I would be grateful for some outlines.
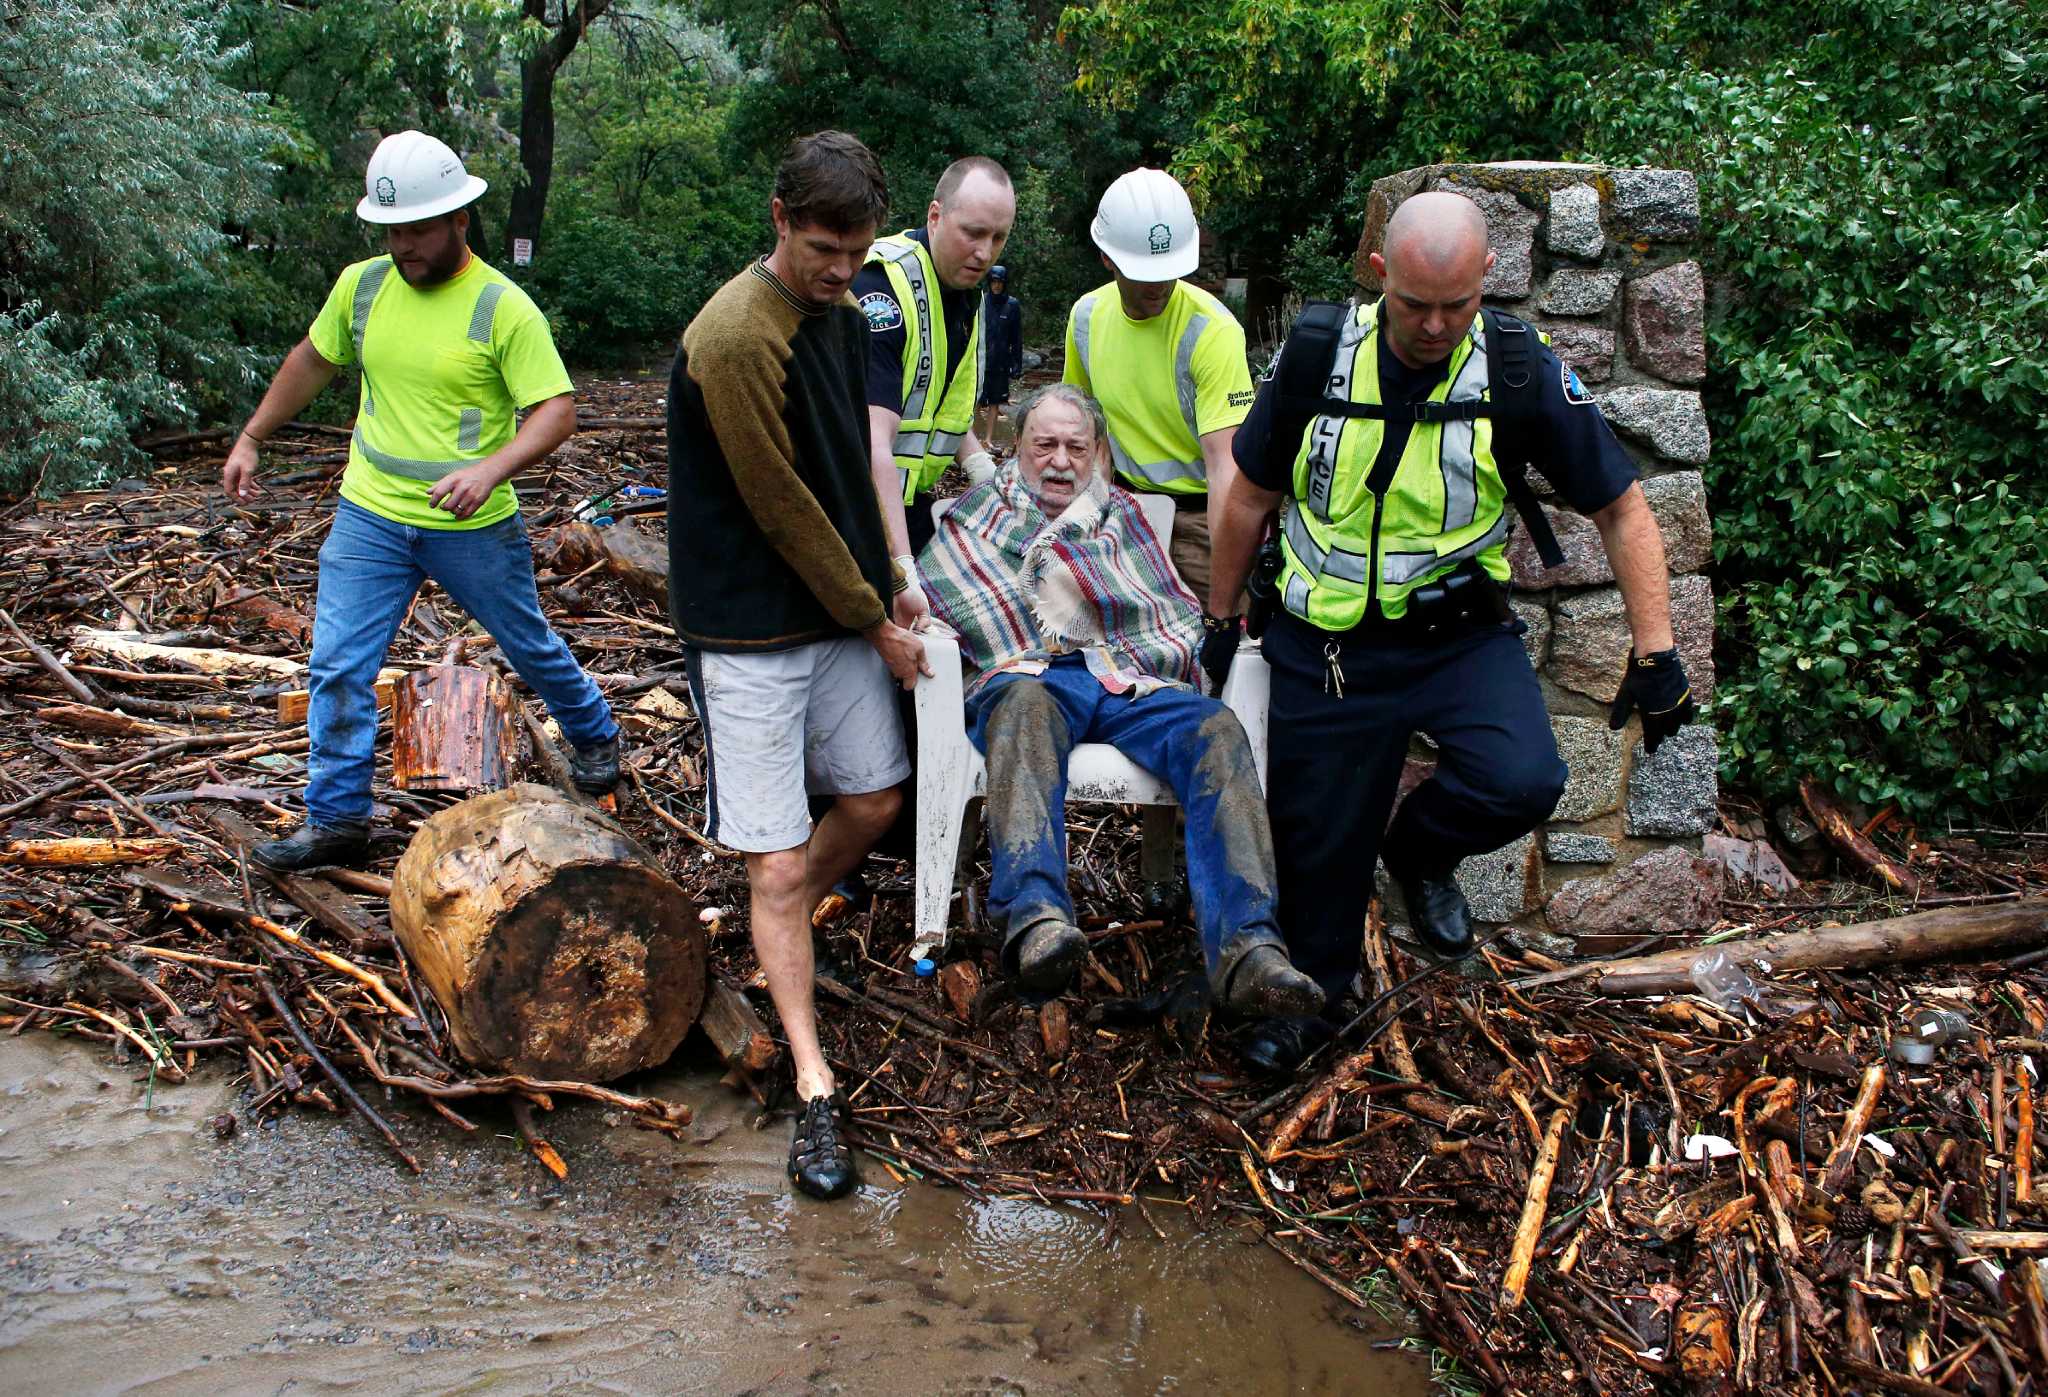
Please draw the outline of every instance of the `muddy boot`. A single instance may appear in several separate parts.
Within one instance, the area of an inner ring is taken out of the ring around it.
[[[1018,980],[1026,989],[1056,993],[1067,989],[1088,949],[1086,937],[1079,929],[1061,919],[1046,919],[1033,924],[1016,939],[1015,961]]]
[[[834,1200],[850,1192],[857,1182],[852,1153],[844,1138],[844,1107],[837,1093],[812,1098],[800,1104],[790,1150],[787,1173],[799,1191],[822,1200]]]
[[[262,866],[276,871],[295,872],[326,866],[350,866],[360,862],[368,848],[368,822],[352,822],[331,826],[317,825],[310,820],[290,835],[254,846],[250,851],[251,857]]]
[[[1313,1014],[1324,1006],[1325,995],[1318,984],[1293,966],[1282,947],[1268,944],[1255,946],[1241,957],[1233,969],[1221,1003],[1227,1010],[1250,1017],[1298,1017]]]

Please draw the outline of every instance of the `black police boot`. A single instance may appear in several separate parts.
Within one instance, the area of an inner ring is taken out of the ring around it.
[[[1325,995],[1316,982],[1293,966],[1282,947],[1268,944],[1255,946],[1241,957],[1231,974],[1222,1002],[1227,1010],[1250,1017],[1299,1017],[1313,1014],[1324,1006]]]
[[[1056,918],[1039,921],[1027,929],[1018,939],[1015,959],[1019,984],[1030,990],[1057,993],[1068,988],[1088,948],[1087,938],[1077,927]]]
[[[284,872],[297,872],[318,867],[354,864],[361,861],[368,848],[368,822],[352,822],[331,826],[318,825],[309,820],[290,835],[254,846],[250,851],[251,857],[266,868]]]
[[[822,1201],[840,1198],[852,1190],[857,1181],[852,1152],[844,1138],[845,1110],[837,1092],[811,1098],[800,1105],[793,1135],[788,1164],[788,1175],[799,1190]]]
[[[616,737],[586,748],[573,748],[569,762],[572,781],[579,791],[597,798],[611,792],[620,780],[620,740]]]
[[[1400,888],[1409,913],[1412,928],[1424,944],[1439,957],[1453,958],[1469,953],[1474,943],[1472,914],[1466,897],[1451,875],[1409,877],[1389,869]]]
[[[1330,1040],[1335,1034],[1335,1026],[1318,1016],[1306,1015],[1269,1018],[1256,1026],[1240,1046],[1240,1054],[1250,1065],[1271,1076],[1289,1076],[1295,1073],[1307,1057]]]

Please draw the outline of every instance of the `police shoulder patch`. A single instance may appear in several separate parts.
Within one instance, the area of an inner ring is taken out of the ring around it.
[[[900,305],[888,292],[876,291],[863,296],[859,301],[859,305],[869,324],[871,331],[882,332],[900,327],[904,322]]]
[[[1585,387],[1574,370],[1568,365],[1560,361],[1561,378],[1565,399],[1569,404],[1588,405],[1594,403],[1594,398]]]

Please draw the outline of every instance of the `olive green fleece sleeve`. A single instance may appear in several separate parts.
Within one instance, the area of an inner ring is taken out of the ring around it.
[[[887,619],[883,601],[864,577],[845,542],[816,497],[795,471],[793,446],[783,417],[789,345],[797,313],[779,304],[770,293],[732,317],[698,317],[686,334],[687,371],[702,393],[706,413],[742,499],[770,543],[839,625],[862,632]]]

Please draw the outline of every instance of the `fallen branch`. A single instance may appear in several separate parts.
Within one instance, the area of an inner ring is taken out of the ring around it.
[[[1803,801],[1824,837],[1856,865],[1874,874],[1894,889],[1910,897],[1920,893],[1920,879],[1916,874],[1884,853],[1865,835],[1857,829],[1842,806],[1809,777],[1801,780],[1799,787]]]
[[[2003,904],[1934,910],[1858,924],[1721,943],[1715,948],[1742,967],[1763,974],[1810,969],[1837,969],[1951,958],[2048,942],[2048,896],[2038,895]],[[1516,990],[1575,980],[1590,991],[1609,996],[1690,991],[1693,985],[1689,969],[1701,952],[1695,946],[1570,969],[1513,981]]]
[[[1499,1308],[1503,1312],[1517,1309],[1523,1301],[1529,1274],[1547,1210],[1549,1193],[1571,1112],[1561,1109],[1553,1114],[1532,1170],[1523,1212],[1514,1237],[1508,1265],[1502,1281]]]

